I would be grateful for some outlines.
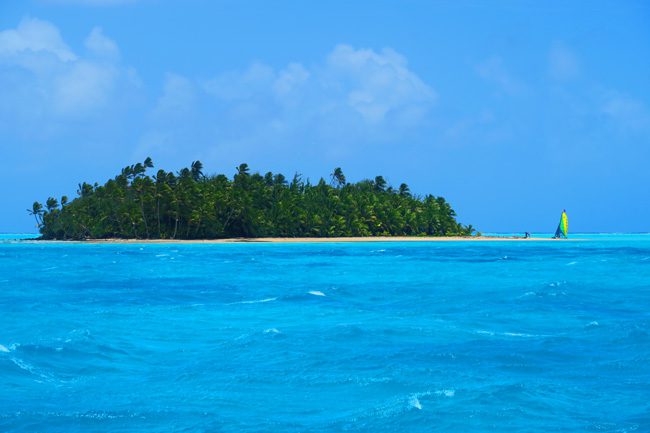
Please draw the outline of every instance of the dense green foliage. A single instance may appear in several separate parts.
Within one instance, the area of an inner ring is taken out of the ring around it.
[[[124,168],[121,173],[103,185],[83,183],[79,185],[77,198],[69,202],[65,196],[60,199],[49,198],[44,207],[37,201],[28,212],[34,216],[44,239],[130,238],[183,239],[240,237],[329,237],[333,236],[424,235],[439,236],[472,234],[473,228],[456,223],[455,213],[444,198],[429,195],[423,198],[414,197],[405,183],[397,189],[388,186],[383,177],[348,184],[340,167],[334,170],[329,183],[322,179],[314,186],[296,174],[290,182],[281,174],[251,174],[247,165],[242,163],[231,181],[226,175],[204,176],[202,164],[198,161],[176,173],[158,170],[154,177],[147,175],[146,170],[154,165],[149,157],[144,162]]]

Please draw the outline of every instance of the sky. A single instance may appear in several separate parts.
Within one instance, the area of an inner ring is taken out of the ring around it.
[[[567,210],[573,232],[650,232],[650,1],[374,1],[64,0],[0,1],[0,232],[35,232],[34,220],[26,212],[33,201],[66,195],[74,197],[79,182],[105,182],[124,167],[151,156],[157,169],[178,170],[199,159],[208,173],[234,174],[236,166],[246,161],[253,171],[297,173],[315,182],[340,167],[351,182],[382,174],[393,186],[406,182],[414,193],[445,196],[462,221],[484,232],[554,232],[562,209]]]

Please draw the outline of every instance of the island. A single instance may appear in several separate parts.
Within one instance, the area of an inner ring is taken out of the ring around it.
[[[119,174],[102,185],[83,182],[78,186],[77,197],[70,201],[68,197],[48,198],[44,206],[36,201],[28,211],[36,221],[43,240],[185,240],[290,238],[449,237],[470,236],[476,232],[472,225],[463,225],[456,220],[456,214],[445,198],[428,195],[422,197],[411,193],[407,184],[403,183],[394,189],[382,176],[349,184],[340,167],[333,170],[328,181],[321,177],[315,185],[296,173],[290,180],[280,173],[252,173],[247,164],[240,164],[231,180],[224,174],[204,175],[202,162],[197,161],[175,173],[160,169],[153,175],[147,174],[154,166],[151,158],[146,158],[144,162],[124,167]]]

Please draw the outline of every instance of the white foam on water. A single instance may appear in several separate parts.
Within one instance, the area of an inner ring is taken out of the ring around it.
[[[523,333],[508,332],[504,332],[503,334],[504,336],[519,337],[535,337],[535,335]]]
[[[0,345],[0,352],[7,353],[11,352],[10,351],[7,347],[1,344]]]
[[[595,321],[592,321],[590,322],[585,326],[590,327],[594,327],[599,326],[599,322]]]
[[[277,334],[282,333],[276,328],[269,328],[262,331],[266,334]]]
[[[277,297],[273,297],[271,298],[266,298],[258,300],[243,301],[235,302],[229,304],[227,305],[244,304],[249,304],[264,303],[274,301],[278,299]]]
[[[43,373],[38,370],[32,365],[17,358],[11,358],[12,362],[17,366],[33,375],[40,377],[49,381],[51,381],[51,377]]]
[[[170,255],[168,254],[156,254],[155,257],[167,257]]]
[[[544,335],[540,335],[524,333],[514,332],[497,332],[482,330],[478,330],[474,333],[482,335],[508,337],[530,338],[537,337],[545,337]]]
[[[322,297],[326,296],[322,291],[309,291],[308,293],[315,296],[324,296]]]
[[[420,410],[423,408],[420,398],[435,395],[435,396],[451,398],[455,396],[455,389],[441,389],[441,390],[432,391],[434,392],[429,391],[417,393],[411,395],[408,400],[408,406]]]
[[[422,409],[422,406],[417,396],[411,396],[411,398],[409,400],[409,405],[414,408],[420,410]]]
[[[576,264],[579,262],[575,261],[573,261],[568,263],[567,262],[567,266],[571,266]]]

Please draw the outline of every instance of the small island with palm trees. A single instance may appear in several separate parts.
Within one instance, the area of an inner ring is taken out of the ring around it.
[[[130,240],[195,240],[247,238],[435,237],[472,236],[473,226],[457,223],[455,212],[443,197],[413,195],[405,182],[397,188],[390,187],[382,176],[349,184],[341,168],[335,168],[329,182],[322,178],[314,184],[297,174],[290,180],[280,173],[251,173],[247,164],[240,164],[232,180],[222,174],[210,176],[204,175],[202,162],[196,161],[176,173],[160,169],[152,176],[146,172],[154,166],[150,157],[143,162],[123,168],[119,174],[102,185],[83,183],[79,184],[76,198],[70,201],[65,195],[59,200],[49,197],[44,206],[36,201],[28,212],[35,218],[43,240],[100,240],[105,239]]]

